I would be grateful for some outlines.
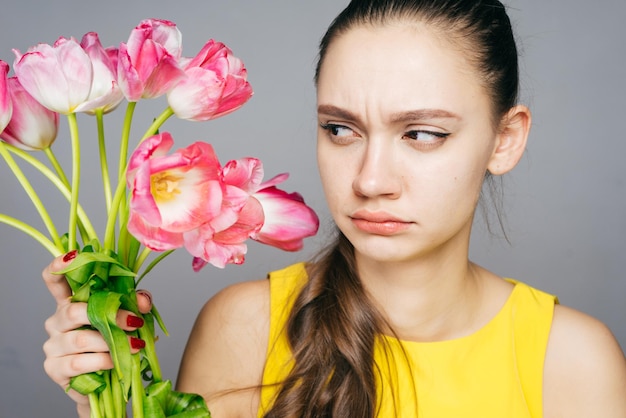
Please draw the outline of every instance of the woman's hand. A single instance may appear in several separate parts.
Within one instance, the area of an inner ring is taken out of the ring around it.
[[[78,253],[74,251],[53,260],[42,272],[43,279],[57,303],[56,312],[46,320],[45,325],[49,338],[43,345],[45,355],[44,368],[49,377],[65,390],[69,384],[70,378],[85,373],[93,372],[99,370],[111,369],[113,365],[106,342],[98,331],[92,330],[76,330],[81,327],[89,324],[86,303],[70,303],[71,291],[63,275],[57,275],[52,272],[60,271],[69,265]],[[127,311],[119,310],[117,317],[117,325],[127,331],[135,330],[143,325],[143,320]],[[87,398],[70,389],[68,394],[76,402],[79,416],[84,417],[89,417],[89,404]],[[151,311],[151,297],[149,291],[137,291],[139,309],[143,314]],[[144,346],[144,341],[129,336],[131,346],[135,352]]]

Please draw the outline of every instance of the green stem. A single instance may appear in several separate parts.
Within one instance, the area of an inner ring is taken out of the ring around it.
[[[132,109],[134,109],[134,102],[130,102],[127,111],[120,148],[119,175],[117,187],[114,194],[111,207],[106,226],[104,240],[104,250],[110,252],[115,250],[115,231],[116,211],[122,211],[125,205],[126,180],[125,180],[127,164],[126,160],[132,115]],[[170,117],[174,114],[171,108],[167,107],[153,122],[142,138],[139,143],[156,133],[162,124]],[[124,215],[119,217],[124,219]],[[120,228],[125,227],[121,225]],[[121,206],[123,202],[124,206]]]
[[[119,163],[118,172],[118,182],[123,183],[127,158],[128,148],[131,128],[134,111],[136,106],[136,102],[129,102],[127,106],[122,132],[120,147]]]
[[[107,159],[103,117],[104,115],[103,110],[100,108],[96,110],[96,116],[98,136],[100,162],[104,196],[107,213],[110,211],[112,197],[110,177],[109,174],[109,169]]]
[[[19,157],[34,168],[38,170],[44,177],[48,178],[52,183],[63,195],[69,202],[71,198],[70,186],[66,179],[65,181],[55,174],[45,165],[40,161],[32,156],[31,154],[9,144],[5,144],[6,147],[10,152]],[[79,227],[84,228],[84,240],[88,241],[92,239],[97,239],[97,234],[87,215],[81,205],[79,204],[78,209]]]
[[[137,279],[136,281],[137,285],[156,265],[166,257],[173,253],[175,250],[169,250],[159,254],[148,266]],[[138,272],[142,264],[150,253],[150,249],[144,249],[144,250],[133,270],[136,274]]]
[[[44,152],[48,158],[56,172],[58,176],[64,184],[68,185],[69,187],[69,181],[67,178],[61,165],[52,151],[51,147],[47,147],[44,151]]]
[[[58,178],[64,184],[66,189],[70,191],[70,185],[68,180],[61,165],[52,151],[50,147],[43,150],[51,163],[57,174]],[[82,219],[79,213],[78,224],[78,228],[83,242],[89,241],[89,233],[86,228],[83,222],[83,217]],[[20,157],[24,154],[29,155],[21,150],[15,147],[10,147],[9,150],[16,154],[17,154],[16,150],[22,151]],[[39,166],[45,167],[43,164],[39,163]],[[43,169],[38,168],[42,173]],[[32,159],[38,162],[40,160]],[[33,162],[30,164],[34,166]],[[47,166],[45,170],[48,170]],[[69,197],[67,201],[70,201]],[[22,158],[26,160],[23,156]],[[62,192],[64,191],[60,189]],[[81,210],[79,207],[79,211]]]
[[[145,392],[141,375],[141,359],[139,354],[132,354],[132,373],[131,392],[132,406],[133,418],[143,418],[144,414],[143,403]]]
[[[4,142],[0,141],[0,153],[16,177],[31,200],[43,221],[56,247],[62,251],[65,250],[55,227],[44,205],[26,177],[8,151],[7,146]]]
[[[115,228],[117,216],[118,211],[115,209],[120,207],[120,203],[123,197],[126,190],[125,183],[120,181],[117,188],[112,201],[111,210],[108,215],[105,232],[103,246],[105,253],[110,254],[115,251]]]
[[[37,241],[55,257],[60,256],[63,252],[62,247],[58,247],[43,234],[31,226],[17,219],[11,217],[4,214],[0,214],[0,222],[11,226],[25,233],[33,238]]]
[[[144,248],[140,254],[139,255],[134,265],[134,271],[136,272],[140,269],[142,265],[152,252],[153,251],[148,248]],[[137,285],[141,280],[147,273],[148,272],[144,272],[141,277],[136,281]]]
[[[100,412],[100,408],[99,397],[97,394],[93,392],[88,395],[88,397],[90,404],[90,417],[93,418],[102,418],[102,416]]]
[[[154,119],[153,123],[151,125],[147,130],[142,138],[142,141],[147,138],[157,133],[159,129],[165,121],[171,117],[174,113],[171,107],[167,107],[158,117]]]
[[[100,393],[100,397],[105,411],[110,411],[111,414],[115,411],[114,406],[112,394],[111,381],[111,370],[104,370],[103,374],[106,385],[102,392]],[[112,415],[112,418],[117,418],[117,415]]]
[[[137,256],[141,247],[141,243],[133,236],[129,233],[128,258],[128,263],[127,265],[133,272],[137,261]],[[126,230],[127,232],[127,227]]]
[[[114,236],[116,221],[116,215],[119,215],[120,229],[122,225],[123,209],[126,203],[126,196],[124,192],[120,193],[120,189],[125,190],[126,182],[125,176],[130,136],[134,111],[136,107],[136,102],[128,102],[123,125],[119,151],[118,182],[115,194],[112,201],[106,228],[105,237],[105,242],[109,242],[108,247],[105,243],[105,249],[114,252],[115,248]]]
[[[119,236],[117,242],[117,251],[124,263],[128,266],[132,264],[129,252],[130,252],[130,233],[128,232],[127,225],[129,213],[129,207],[130,203],[127,199],[120,203],[121,207],[119,211]]]
[[[151,326],[144,326],[138,329],[139,338],[141,338],[146,344],[143,350],[143,353],[150,366],[153,382],[160,382],[163,380],[162,373],[156,352],[154,330],[154,322]]]
[[[80,182],[80,145],[77,120],[75,112],[67,115],[69,125],[72,148],[72,177],[71,194],[69,220],[68,233],[68,251],[76,249],[77,244],[76,235],[77,213]]]
[[[114,407],[114,416],[123,418],[125,415],[126,407],[125,409],[126,403],[124,400],[124,395],[122,389],[117,373],[115,369],[111,369],[111,385]]]

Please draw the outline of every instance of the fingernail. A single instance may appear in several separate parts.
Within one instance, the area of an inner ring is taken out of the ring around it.
[[[134,337],[130,337],[130,344],[133,349],[144,349],[146,344],[144,340]]]
[[[126,321],[126,323],[128,327],[139,328],[143,326],[144,324],[144,320],[140,317],[138,317],[134,315],[128,315]]]
[[[72,250],[64,255],[63,260],[64,262],[68,262],[72,260],[77,257],[78,251],[79,250]]]
[[[147,298],[150,304],[152,304],[152,297],[150,292],[142,290],[138,291],[137,292],[137,293],[142,295],[146,298]]]

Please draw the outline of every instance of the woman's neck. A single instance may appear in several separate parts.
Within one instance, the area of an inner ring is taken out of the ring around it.
[[[422,260],[418,262],[386,263],[360,259],[357,254],[357,266],[364,287],[379,310],[400,339],[425,342],[452,339],[471,334],[490,320],[497,312],[510,292],[510,287],[492,274],[469,261],[466,256],[456,259]],[[502,283],[508,290],[503,289],[498,283]]]

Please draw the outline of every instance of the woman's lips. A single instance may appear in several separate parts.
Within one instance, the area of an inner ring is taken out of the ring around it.
[[[409,228],[412,223],[397,218],[390,214],[379,212],[368,212],[360,211],[355,213],[350,217],[353,224],[360,230],[367,233],[378,235],[390,236],[404,231]]]

